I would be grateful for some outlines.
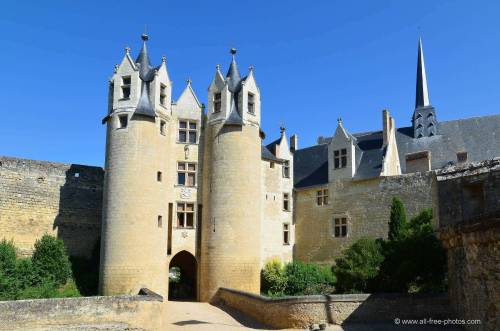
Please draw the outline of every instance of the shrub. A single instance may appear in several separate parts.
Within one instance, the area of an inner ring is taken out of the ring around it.
[[[262,292],[270,296],[283,296],[285,293],[287,284],[287,280],[282,263],[278,260],[273,260],[268,262],[267,262],[264,268],[261,273],[261,292]]]
[[[373,291],[376,287],[374,283],[379,273],[381,265],[384,260],[383,250],[381,241],[371,239],[363,238],[352,244],[344,253],[342,257],[336,260],[336,264],[332,269],[337,278],[336,288],[343,292],[360,292]]]
[[[14,244],[10,241],[3,239],[0,243],[0,271],[6,276],[11,275],[15,272],[16,262],[16,250]]]
[[[314,264],[307,264],[300,262],[290,262],[285,267],[285,274],[287,279],[286,294],[293,295],[312,294],[314,290],[323,289],[333,290],[333,285],[335,282],[335,278],[330,268],[321,266]],[[313,293],[316,294],[330,294],[328,293]],[[326,286],[320,286],[320,284],[324,285]]]
[[[398,197],[394,197],[392,201],[391,208],[389,226],[389,231],[388,236],[389,240],[397,240],[401,239],[405,230],[406,224],[406,214],[404,206],[402,202]]]
[[[56,285],[63,285],[72,276],[71,265],[62,240],[56,239],[56,238],[46,234],[40,239],[36,241],[34,246],[35,248],[32,258],[33,266],[39,270],[41,277],[52,279]]]

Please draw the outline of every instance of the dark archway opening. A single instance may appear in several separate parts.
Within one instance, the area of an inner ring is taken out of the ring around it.
[[[186,301],[195,301],[197,298],[196,288],[197,290],[197,279],[196,275],[197,269],[197,263],[195,257],[190,253],[186,251],[181,251],[172,258],[169,267],[169,300]]]

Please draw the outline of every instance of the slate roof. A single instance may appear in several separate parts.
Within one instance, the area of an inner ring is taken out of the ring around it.
[[[276,157],[274,155],[267,147],[262,145],[261,148],[261,158],[267,160],[278,162],[282,161],[283,160],[279,159]]]
[[[405,154],[423,151],[431,151],[431,169],[437,169],[456,162],[456,153],[465,150],[468,154],[468,162],[477,162],[494,158],[500,156],[500,115],[479,117],[442,122],[438,123],[438,135],[430,137],[413,138],[413,127],[405,127],[397,129],[396,137],[402,173],[405,173]],[[295,188],[302,188],[310,186],[321,185],[328,183],[328,144],[324,143],[307,148],[297,150],[294,155],[294,182]],[[383,142],[382,131],[374,131],[363,133],[353,134],[362,153],[361,159],[354,179],[364,179],[379,176],[385,151],[382,147]],[[331,138],[327,138],[322,141],[329,142]]]

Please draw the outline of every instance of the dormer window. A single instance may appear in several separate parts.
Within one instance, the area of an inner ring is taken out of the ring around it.
[[[468,158],[468,153],[466,152],[458,152],[457,155],[457,160],[460,164],[461,163],[467,162]]]
[[[214,101],[213,99],[214,105],[214,113],[217,113],[221,111],[221,100],[222,102],[221,94],[219,91],[218,93],[214,93]]]
[[[128,99],[130,98],[131,86],[131,76],[126,76],[122,77],[122,83],[121,87],[122,95],[122,99]]]
[[[160,104],[164,106],[166,106],[166,86],[163,84],[161,84],[160,87]]]
[[[128,115],[124,114],[126,115],[119,115],[118,118],[119,121],[118,126],[119,129],[123,129],[127,127],[128,123]]]
[[[249,92],[248,95],[248,112],[251,114],[255,114],[255,103],[254,98],[255,98],[254,94]]]
[[[341,149],[339,150],[335,150],[334,153],[334,169],[346,168],[347,166],[347,149]]]

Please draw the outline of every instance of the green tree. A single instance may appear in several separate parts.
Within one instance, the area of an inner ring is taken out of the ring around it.
[[[35,247],[32,259],[33,266],[38,269],[41,277],[51,279],[57,286],[65,284],[72,274],[71,265],[62,240],[46,234],[40,239],[36,241],[34,247]]]
[[[389,226],[389,231],[388,236],[389,240],[393,241],[402,239],[406,226],[407,221],[406,218],[406,213],[405,208],[402,201],[398,198],[394,197],[392,201],[391,208]]]
[[[379,274],[380,268],[384,259],[382,244],[381,240],[362,238],[352,244],[349,248],[345,250],[343,256],[336,260],[336,264],[333,268],[333,272],[337,278],[336,287],[339,291],[346,292],[361,292],[372,291],[377,287],[374,283]]]
[[[11,275],[15,272],[16,262],[16,250],[14,244],[10,241],[3,239],[0,243],[0,271],[5,275]]]
[[[266,263],[261,273],[261,292],[262,292],[270,296],[282,296],[285,294],[287,283],[287,278],[285,274],[283,265],[282,265],[281,261],[277,260],[272,260]]]

